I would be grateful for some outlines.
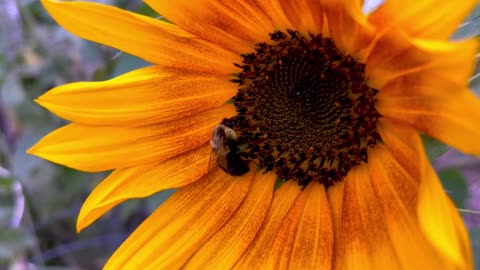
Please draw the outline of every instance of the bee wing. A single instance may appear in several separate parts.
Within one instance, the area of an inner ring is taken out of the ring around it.
[[[212,150],[210,154],[208,171],[212,170],[215,166],[219,166],[222,170],[226,170],[228,167],[228,162],[226,156],[226,151],[225,147],[222,146]]]
[[[213,168],[216,164],[217,155],[215,150],[213,148],[210,153],[208,164],[207,173],[209,173]]]
[[[228,146],[227,145],[227,138],[224,136],[218,136],[216,141],[212,145],[212,150],[210,155],[209,166],[208,170],[210,171],[211,170],[216,166],[220,167],[223,170],[228,173],[228,166],[229,164],[227,158],[228,151],[230,151]]]

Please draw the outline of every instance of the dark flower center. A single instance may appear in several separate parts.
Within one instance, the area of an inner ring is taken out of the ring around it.
[[[244,55],[242,64],[235,64],[243,70],[237,79],[231,81],[239,83],[239,92],[233,99],[238,115],[224,120],[223,124],[232,128],[238,135],[238,146],[245,158],[257,162],[261,169],[275,172],[281,179],[297,181],[303,187],[313,180],[328,186],[343,179],[351,168],[363,162],[367,162],[367,148],[375,145],[380,138],[376,126],[380,115],[375,108],[377,90],[371,88],[366,84],[364,75],[365,65],[357,62],[350,56],[339,51],[332,39],[318,35],[302,36],[298,32],[289,30],[287,34],[279,31],[270,34],[272,43],[256,43],[255,52]]]

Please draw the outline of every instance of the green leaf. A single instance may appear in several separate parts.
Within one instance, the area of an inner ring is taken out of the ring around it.
[[[464,208],[464,201],[468,196],[468,188],[464,180],[462,172],[458,169],[452,169],[448,169],[438,172],[438,175],[441,181],[445,191],[450,197],[454,202],[457,208]]]
[[[461,25],[459,27],[452,37],[453,40],[457,40],[461,39],[470,38],[477,36],[480,34],[480,5],[477,5],[477,6]]]
[[[428,136],[422,134],[421,136],[428,158],[431,163],[444,154],[450,149],[450,147]]]
[[[24,229],[21,228],[17,229],[4,229],[0,230],[0,261],[7,261],[20,255],[26,251],[29,248],[33,246],[35,242],[33,237],[31,236],[29,232]]]
[[[476,66],[472,76],[469,82],[469,85],[472,90],[478,95],[480,96],[480,54],[478,54],[476,60]]]
[[[159,16],[160,15],[149,6],[147,4],[143,3],[140,8],[136,11],[136,13],[151,17],[155,18]]]
[[[152,65],[151,64],[137,57],[130,55],[126,53],[121,53],[116,57],[115,62],[116,64],[113,70],[113,77],[115,77],[130,71],[140,68],[148,66]]]
[[[452,38],[454,40],[458,40],[471,38],[476,37],[480,41],[479,37],[480,33],[480,5],[479,4],[461,25],[453,35]],[[480,54],[477,54],[476,61],[476,67],[469,82],[470,88],[478,95],[480,95]]]
[[[469,234],[473,251],[474,257],[474,265],[476,266],[475,269],[480,269],[480,256],[476,256],[479,254],[480,254],[480,229],[473,229],[473,228],[469,230]]]
[[[150,213],[154,211],[157,208],[171,196],[176,190],[177,189],[168,189],[170,190],[165,190],[157,193],[147,198],[146,199],[146,204],[147,208]]]

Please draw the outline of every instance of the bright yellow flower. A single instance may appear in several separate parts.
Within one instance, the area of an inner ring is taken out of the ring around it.
[[[131,198],[145,197],[165,189],[179,188],[177,192],[156,210],[123,244],[106,264],[107,269],[243,268],[252,269],[286,268],[297,269],[472,269],[471,249],[464,226],[454,206],[444,192],[425,154],[419,134],[424,133],[467,153],[480,155],[480,102],[466,85],[472,72],[478,44],[472,40],[452,42],[448,38],[478,1],[389,0],[367,17],[361,11],[362,1],[338,0],[246,0],[242,1],[188,0],[146,0],[149,6],[176,24],[168,23],[100,4],[41,0],[58,24],[80,37],[107,45],[142,58],[154,64],[104,82],[78,82],[57,87],[39,98],[39,104],[72,123],[49,134],[28,152],[38,156],[83,171],[115,170],[89,195],[78,216],[78,230],[82,230],[119,203]],[[223,120],[239,137],[228,141],[230,146],[240,148],[232,154],[252,167],[247,174],[232,177],[216,166],[207,174],[211,147],[209,143],[213,130]],[[278,189],[273,188],[277,179],[286,180]]]

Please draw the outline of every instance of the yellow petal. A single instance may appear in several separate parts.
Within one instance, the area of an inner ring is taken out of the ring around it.
[[[223,1],[201,0],[192,1],[188,0],[146,0],[146,3],[153,8],[160,14],[176,24],[181,28],[203,39],[210,41],[238,54],[252,51],[255,43],[265,41],[269,39],[268,34],[274,30],[272,23],[263,13],[252,0],[240,1]]]
[[[275,237],[268,261],[264,268],[267,269],[331,269],[333,253],[333,228],[330,208],[324,186],[317,183],[311,183],[306,188],[298,197],[286,216],[280,229]]]
[[[332,264],[334,239],[333,234],[332,214],[324,187],[312,182],[313,187],[306,203],[304,212],[299,222],[298,229],[293,250],[292,251],[289,265],[290,269],[322,269],[320,268],[330,269]]]
[[[459,89],[465,88],[465,82],[460,82],[460,80],[439,74],[438,70],[432,69],[423,70],[404,75],[390,81],[382,89],[378,96],[381,100],[382,97],[399,96],[455,96]],[[454,79],[454,81],[450,80]]]
[[[276,234],[283,222],[284,218],[298,196],[302,192],[296,182],[292,181],[288,181],[275,191],[273,201],[268,214],[263,224],[254,241],[244,253],[234,267],[237,269],[262,269],[262,265],[264,265],[268,259],[270,249],[275,238],[276,238]]]
[[[175,120],[217,107],[236,94],[237,86],[229,81],[231,79],[230,75],[217,76],[188,72],[181,70],[156,66],[152,66],[131,72],[108,81],[100,82],[80,82],[63,85],[51,90],[37,99],[37,103],[63,118],[75,122],[90,125],[137,126]]]
[[[417,131],[413,128],[398,121],[393,121],[384,118],[380,118],[377,127],[383,142],[388,149],[393,155],[397,161],[408,173],[408,174],[413,177],[405,179],[413,181],[412,183],[400,183],[403,185],[413,185],[417,186],[420,181],[422,173],[421,165],[420,167],[418,163],[411,160],[418,161],[422,159],[423,144],[419,136]],[[416,196],[416,194],[412,194],[412,196]]]
[[[379,8],[370,15],[368,20],[380,28],[386,28],[393,27],[408,34],[410,36],[426,39],[448,39],[453,33],[462,21],[477,4],[479,0],[446,1],[428,0],[419,1],[413,0],[389,0],[384,2]]]
[[[388,82],[406,75],[416,76],[416,82],[422,85],[436,85],[435,80],[440,77],[442,81],[448,81],[459,86],[464,86],[473,71],[474,65],[474,58],[477,48],[477,42],[473,40],[457,42],[439,41],[432,41],[413,39],[400,32],[391,29],[378,38],[367,60],[365,72],[367,81],[370,86],[377,89],[382,89]]]
[[[240,207],[224,227],[220,230],[200,248],[184,267],[187,269],[230,269],[247,248],[254,238],[264,220],[269,208],[271,202],[276,175],[272,173],[263,174],[258,172],[249,193]]]
[[[310,33],[317,34],[321,34],[323,26],[323,15],[321,7],[320,2],[315,0],[299,0],[295,1],[287,0],[279,0],[280,4],[285,14],[289,19],[294,27],[294,29],[301,32],[302,34],[307,35]]]
[[[289,19],[282,8],[279,0],[259,0],[255,1],[258,6],[267,17],[271,20],[274,27],[274,30],[278,30],[285,31],[288,29],[295,29],[294,25]]]
[[[424,234],[432,240],[444,254],[447,258],[451,257],[451,261],[467,265],[471,264],[471,254],[468,236],[456,209],[446,195],[430,165],[424,151],[420,137],[414,129],[399,123],[382,120],[379,126],[379,131],[386,146],[395,158],[395,160],[382,148],[369,159],[375,186],[379,190],[379,195],[390,206],[384,210],[393,215],[392,220],[402,220],[413,223],[407,219],[412,219],[411,215],[418,215],[423,230],[420,234]],[[393,174],[396,171],[401,173],[400,164],[410,172],[413,164],[418,167],[413,174]],[[406,253],[404,259],[407,263],[411,260],[410,255],[416,253],[407,253],[410,249],[406,245],[405,249]],[[421,249],[425,252],[429,245],[422,243]],[[398,238],[403,239],[404,232],[398,232]],[[388,177],[395,178],[395,181],[385,181]],[[379,174],[382,170],[390,175]],[[459,269],[470,269],[471,267],[459,267]],[[418,223],[416,221],[412,226],[416,227]],[[392,166],[391,170],[384,169]],[[406,165],[408,158],[410,165]],[[415,229],[415,234],[419,234]],[[410,180],[411,176],[415,179]],[[400,206],[403,202],[404,207]]]
[[[90,194],[82,206],[77,221],[77,230],[78,232],[88,226],[115,206],[129,199],[146,197],[163,190],[175,188],[187,185],[197,180],[201,177],[206,174],[208,169],[209,155],[211,148],[209,144],[205,144],[197,149],[161,162],[155,162],[128,168],[117,169],[98,185],[95,188]]]
[[[366,58],[375,33],[373,26],[369,24],[365,16],[362,11],[362,1],[340,0],[321,0],[322,6],[324,8],[329,29],[329,32],[335,42],[336,46],[359,61],[364,62]]]
[[[106,264],[105,269],[178,269],[217,231],[230,219],[244,199],[248,192],[256,171],[252,170],[246,175],[239,177],[233,177],[224,173],[221,169],[214,169],[211,174],[204,178],[178,190],[135,230],[113,255]]]
[[[269,244],[268,251],[268,255],[266,256],[265,263],[260,264],[262,269],[288,269],[295,242],[295,238],[298,228],[299,221],[306,206],[306,202],[313,188],[313,185],[309,185],[296,199],[284,218],[276,235]]]
[[[416,216],[416,199],[418,195],[418,185],[412,184],[416,181],[409,178],[413,178],[395,159],[391,152],[383,144],[379,144],[373,149],[368,152],[369,159],[368,166],[368,170],[375,192],[378,202],[379,209],[382,213],[386,226],[384,229],[390,236],[397,258],[401,265],[401,269],[450,269],[446,263],[444,257],[440,256],[427,240],[418,223]],[[414,161],[420,166],[428,160],[423,155],[423,159]],[[437,224],[445,221],[442,220],[436,220]]]
[[[343,203],[344,197],[344,193],[345,181],[341,181],[336,183],[332,186],[327,189],[328,200],[331,208],[332,219],[334,236],[334,254],[340,254],[340,244],[342,240],[341,235],[342,230],[341,226]],[[332,269],[342,269],[342,261],[333,259],[332,260],[333,265]]]
[[[238,72],[237,68],[232,65],[233,62],[241,63],[240,56],[213,44],[202,40],[172,24],[132,13],[117,8],[94,3],[82,2],[63,2],[52,0],[42,0],[43,5],[54,19],[65,29],[82,38],[110,46],[139,57],[156,64],[174,67],[181,69],[218,74],[227,74]]]
[[[419,189],[418,212],[419,222],[423,231],[431,242],[443,256],[447,257],[458,269],[472,269],[472,257],[470,245],[466,230],[459,215],[450,199],[446,195],[435,173],[429,163],[423,162],[423,168],[424,174]]]
[[[368,167],[364,164],[351,169],[345,180],[343,207],[341,219],[341,224],[340,231],[334,233],[341,234],[341,240],[338,254],[334,257],[336,261],[335,264],[341,269],[400,269],[399,265],[385,222],[381,207],[379,202],[375,195],[367,168]]]
[[[209,141],[213,129],[223,118],[232,116],[236,113],[233,105],[225,105],[224,106],[178,120],[152,125],[137,127],[114,127],[104,126],[100,127],[80,125],[74,123],[56,130],[46,136],[28,151],[29,153],[62,165],[85,171],[101,171],[118,168],[129,167],[152,162],[160,162],[190,151]]]
[[[399,120],[412,126],[428,135],[469,154],[480,154],[480,144],[477,142],[480,137],[480,100],[468,89],[459,89],[455,95],[435,96],[417,96],[381,97],[376,107],[378,111],[385,117],[389,119]]]

